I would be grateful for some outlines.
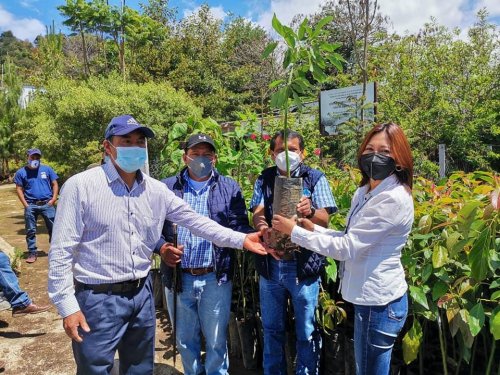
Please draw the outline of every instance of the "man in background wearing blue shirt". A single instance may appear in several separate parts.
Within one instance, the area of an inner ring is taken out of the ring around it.
[[[27,165],[21,168],[16,172],[14,180],[18,197],[24,207],[26,238],[28,252],[27,263],[34,263],[37,258],[36,233],[36,225],[39,214],[43,217],[46,225],[50,240],[52,235],[52,231],[55,215],[55,209],[54,205],[57,199],[58,191],[57,175],[51,167],[40,163],[42,152],[38,149],[34,148],[27,151]]]
[[[175,317],[177,347],[181,355],[185,375],[196,375],[202,373],[209,375],[227,374],[229,365],[227,349],[227,331],[230,312],[235,251],[230,248],[216,246],[211,242],[196,235],[184,227],[178,227],[178,248],[172,247],[173,237],[172,222],[166,220],[157,250],[166,248],[165,262],[160,265],[166,286],[165,290],[169,313],[172,323]],[[245,203],[240,187],[237,182],[228,177],[220,175],[214,167],[217,159],[215,144],[209,135],[203,134],[195,134],[188,138],[184,151],[183,160],[186,166],[178,175],[162,180],[175,194],[186,202],[199,214],[209,217],[221,225],[240,232],[250,233],[255,231],[250,227]],[[176,266],[179,262],[182,270],[182,291],[177,294],[177,313],[174,312],[174,295],[172,281],[172,275]],[[205,339],[206,359],[202,364],[201,353],[202,334]]]

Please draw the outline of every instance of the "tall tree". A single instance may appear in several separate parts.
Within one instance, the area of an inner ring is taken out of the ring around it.
[[[16,122],[20,119],[22,113],[19,104],[19,100],[22,88],[21,80],[17,73],[16,67],[11,61],[9,56],[2,65],[3,69],[2,85],[0,87],[0,154],[2,175],[8,174],[9,170],[9,160],[14,154],[13,145],[14,145],[12,136]]]
[[[5,31],[0,34],[0,65],[4,63],[8,57],[12,64],[16,65],[19,70],[19,74],[23,76],[28,76],[30,72],[35,66],[35,64],[32,58],[33,46],[29,41],[22,41],[16,38],[11,31]]]
[[[45,82],[50,79],[62,76],[64,71],[64,59],[65,57],[63,51],[64,37],[61,32],[56,33],[54,23],[50,27],[46,27],[46,36],[37,38],[36,42],[38,49],[33,53],[33,57],[36,62],[41,75],[41,83]]]
[[[382,118],[397,121],[407,129],[416,157],[417,166],[428,172],[435,172],[436,167],[432,167],[429,161],[436,163],[438,158],[437,148],[440,143],[446,144],[449,169],[470,170],[476,168],[488,168],[491,162],[498,159],[498,153],[489,150],[489,145],[498,141],[499,128],[498,123],[499,104],[498,99],[500,68],[498,57],[500,45],[496,26],[487,22],[487,12],[481,11],[478,15],[478,21],[469,31],[469,39],[463,40],[459,38],[460,30],[450,30],[433,22],[429,23],[416,35],[409,35],[404,37],[394,36],[386,43],[377,47],[374,58],[377,62],[378,74],[384,77],[379,87],[380,111]]]
[[[67,19],[63,21],[63,24],[71,28],[75,32],[79,32],[82,42],[82,52],[84,63],[84,76],[90,76],[90,70],[87,52],[86,35],[91,29],[91,24],[92,10],[90,4],[84,0],[66,0],[66,5],[62,5],[57,7],[63,16],[67,17]]]

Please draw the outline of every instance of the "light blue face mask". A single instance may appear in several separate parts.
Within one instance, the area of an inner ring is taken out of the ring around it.
[[[112,145],[117,151],[117,156],[115,161],[122,170],[128,173],[133,173],[143,167],[147,159],[147,149],[140,147],[116,147]]]

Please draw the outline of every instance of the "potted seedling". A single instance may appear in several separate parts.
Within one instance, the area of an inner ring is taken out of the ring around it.
[[[322,83],[328,78],[324,70],[332,65],[339,70],[343,69],[341,63],[345,60],[335,51],[341,45],[325,42],[323,27],[334,19],[330,16],[321,19],[314,28],[309,26],[307,17],[303,20],[296,31],[289,27],[281,24],[274,14],[272,22],[273,29],[282,37],[286,49],[283,60],[284,78],[272,82],[270,87],[276,91],[271,97],[270,107],[276,108],[283,112],[284,120],[283,126],[285,133],[284,140],[285,150],[288,150],[288,124],[289,106],[293,103],[300,111],[303,106],[303,99],[315,95],[316,83]],[[303,194],[302,178],[291,178],[290,173],[289,153],[286,151],[286,176],[279,176],[275,181],[273,203],[273,212],[287,217],[291,217],[296,214],[296,207]],[[278,251],[284,253],[292,251],[296,248],[290,241],[288,236],[272,230],[269,245]],[[275,49],[279,42],[275,41],[269,44],[263,52],[263,58],[267,58]]]

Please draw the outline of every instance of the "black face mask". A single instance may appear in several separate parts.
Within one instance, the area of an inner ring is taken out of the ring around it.
[[[383,155],[376,153],[369,153],[361,156],[360,160],[360,164],[362,169],[368,176],[374,180],[382,180],[389,176],[396,168],[395,160],[391,157]]]

